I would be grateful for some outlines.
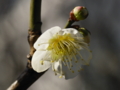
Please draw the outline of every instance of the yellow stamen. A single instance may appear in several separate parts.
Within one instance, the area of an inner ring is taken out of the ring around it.
[[[42,60],[40,62],[42,66],[44,63],[44,61]]]
[[[74,73],[74,71],[71,72]]]
[[[60,75],[59,78],[62,78],[64,76]]]

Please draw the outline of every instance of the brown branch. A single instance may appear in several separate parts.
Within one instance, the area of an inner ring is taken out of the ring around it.
[[[31,62],[32,56],[35,50],[33,46],[34,44],[34,43],[40,35],[41,33],[41,24],[42,26],[41,19],[41,1],[43,0],[31,0],[30,16],[30,29],[28,31],[28,40],[30,47],[30,52],[28,56],[27,54],[28,61],[26,67],[26,68],[22,73],[17,79],[7,90],[25,90],[35,82],[39,77],[43,75],[46,71],[41,73],[38,73],[33,70],[31,66]]]

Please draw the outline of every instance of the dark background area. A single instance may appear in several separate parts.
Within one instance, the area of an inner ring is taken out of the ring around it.
[[[76,77],[72,79],[68,80],[60,79],[56,76],[54,74],[51,69],[49,70],[28,89],[29,90],[120,90],[120,55],[120,24],[120,10],[119,12],[120,5],[120,1],[118,0],[64,0],[43,0],[42,3],[42,23],[43,21],[42,30],[43,32],[49,28],[55,26],[59,26],[64,28],[64,27],[69,15],[69,12],[76,6],[86,6],[89,12],[89,15],[87,19],[76,23],[83,27],[84,27],[91,31],[91,40],[90,47],[93,52],[93,58],[90,63],[90,66],[86,66],[84,67],[84,71],[81,71],[79,75]],[[29,27],[29,12],[30,0],[0,0],[0,90],[5,90],[11,85],[18,76],[24,69],[27,61],[26,56],[29,52],[29,46],[27,42],[27,31]]]

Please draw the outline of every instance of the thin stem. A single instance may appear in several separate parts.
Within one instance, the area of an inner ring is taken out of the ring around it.
[[[65,28],[70,28],[71,26],[75,21],[71,20],[68,20],[65,26]]]

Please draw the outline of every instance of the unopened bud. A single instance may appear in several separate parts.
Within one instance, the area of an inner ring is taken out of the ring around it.
[[[71,13],[73,13],[74,17],[77,21],[86,19],[88,15],[88,9],[87,11],[86,7],[82,6],[79,6],[75,7]]]
[[[85,42],[89,44],[90,42],[90,31],[89,31],[85,28],[82,27],[81,29],[80,27],[78,31],[85,37],[83,38]]]

